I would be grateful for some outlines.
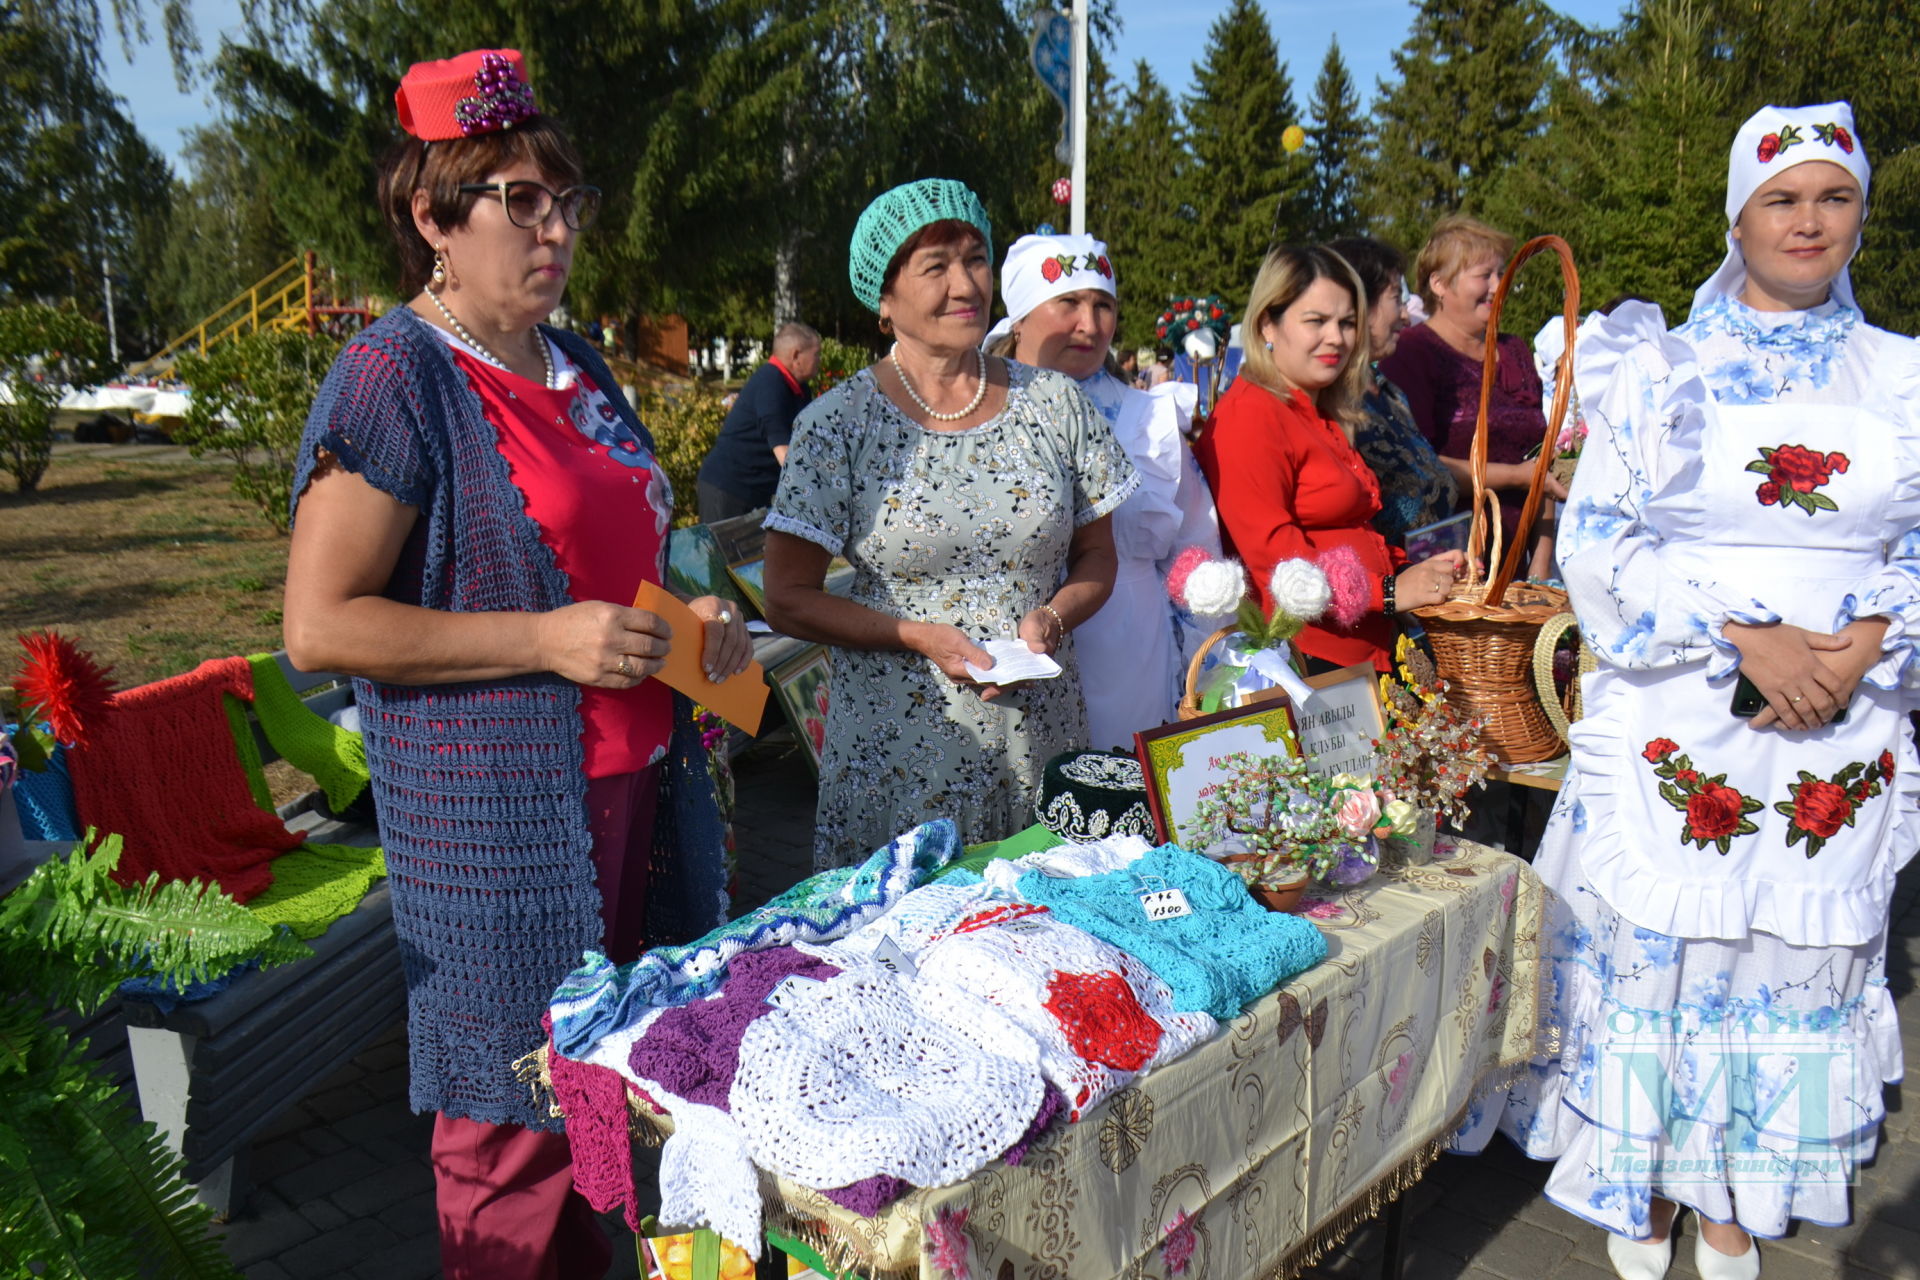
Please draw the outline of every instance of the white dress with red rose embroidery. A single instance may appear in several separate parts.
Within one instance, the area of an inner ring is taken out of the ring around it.
[[[1792,1219],[1845,1223],[1854,1171],[1875,1152],[1884,1085],[1904,1072],[1896,1015],[1884,974],[1890,889],[1916,845],[1916,766],[1907,713],[1917,705],[1912,645],[1920,613],[1920,346],[1866,325],[1854,310],[1834,302],[1808,312],[1758,313],[1722,296],[1669,335],[1655,307],[1635,303],[1588,322],[1577,343],[1576,373],[1590,431],[1562,523],[1558,554],[1583,635],[1600,664],[1584,684],[1586,716],[1571,731],[1572,766],[1534,865],[1552,892],[1549,1038],[1558,1045],[1505,1093],[1476,1101],[1455,1146],[1477,1151],[1497,1126],[1535,1158],[1557,1160],[1545,1192],[1558,1206],[1612,1231],[1642,1238],[1655,1194],[1767,1237],[1783,1234]],[[1725,623],[1779,620],[1826,632],[1867,616],[1889,619],[1881,656],[1853,697],[1845,722],[1805,734],[1755,729],[1730,713],[1739,655],[1723,634]]]

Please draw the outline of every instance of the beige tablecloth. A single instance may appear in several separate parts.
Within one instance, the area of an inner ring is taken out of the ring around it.
[[[1016,1169],[998,1161],[959,1186],[916,1191],[874,1219],[853,1216],[810,1190],[781,1181],[769,1204],[769,1225],[801,1236],[837,1265],[872,1275],[988,1280],[1222,1280],[1292,1276],[1404,1189],[1435,1158],[1475,1094],[1500,1088],[1533,1053],[1540,1011],[1542,888],[1528,865],[1494,849],[1443,840],[1434,864],[1380,875],[1358,889],[1314,899],[1308,913],[1329,937],[1329,959],[1248,1008],[1213,1040],[1105,1101],[1077,1125],[1055,1128]]]

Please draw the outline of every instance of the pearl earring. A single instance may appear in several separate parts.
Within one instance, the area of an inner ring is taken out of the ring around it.
[[[435,287],[444,287],[447,279],[446,260],[444,246],[435,250],[432,280]]]
[[[1264,345],[1266,351],[1271,352],[1273,348],[1272,342],[1266,342]]]

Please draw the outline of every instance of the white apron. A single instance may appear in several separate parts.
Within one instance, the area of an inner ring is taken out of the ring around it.
[[[1621,914],[1639,926],[1677,937],[1732,939],[1757,930],[1803,946],[1859,945],[1884,927],[1895,872],[1907,857],[1903,816],[1913,810],[1914,754],[1903,692],[1858,685],[1845,722],[1810,732],[1756,731],[1731,713],[1735,675],[1709,680],[1706,660],[1650,670],[1603,668],[1585,680],[1586,714],[1571,734],[1586,829],[1579,856],[1588,880]],[[1648,505],[1647,520],[1667,535],[1658,552],[1668,574],[1697,582],[1721,601],[1761,601],[1786,623],[1831,632],[1848,596],[1886,564],[1887,502],[1895,480],[1895,425],[1865,408],[1824,405],[1715,406],[1711,406],[1699,446],[1705,461],[1692,488],[1669,485]],[[1816,509],[1762,499],[1770,477],[1744,468],[1784,445],[1845,456],[1806,494]]]

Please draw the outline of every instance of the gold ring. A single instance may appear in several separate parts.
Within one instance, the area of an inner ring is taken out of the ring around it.
[[[627,656],[623,655],[616,669],[618,674],[624,677],[629,678],[634,674],[628,660]]]
[[[1797,703],[1804,701],[1804,697],[1795,695],[1790,698],[1790,702]]]

